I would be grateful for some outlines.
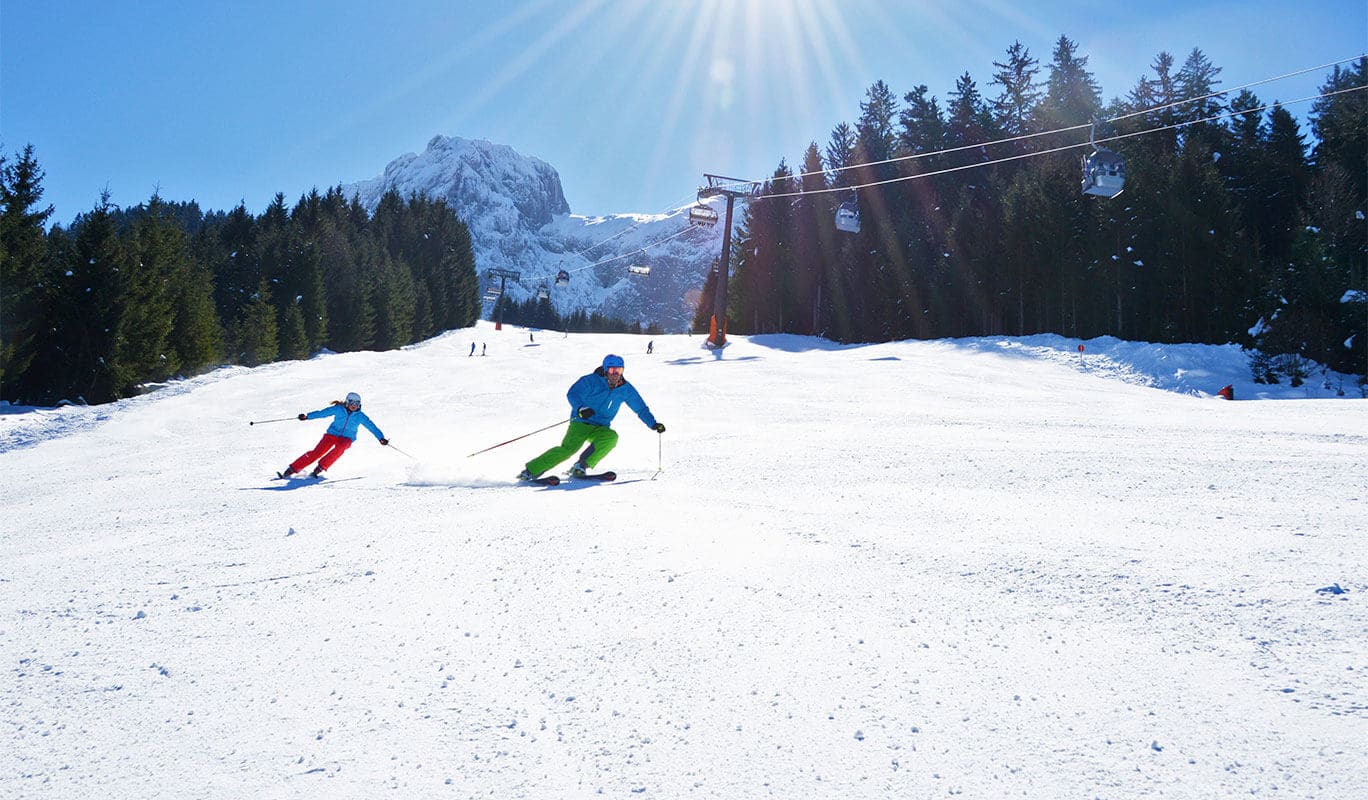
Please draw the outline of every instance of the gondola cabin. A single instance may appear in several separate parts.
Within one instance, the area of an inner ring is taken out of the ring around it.
[[[835,227],[839,230],[850,233],[860,233],[860,217],[857,203],[853,201],[842,202],[835,212]]]
[[[1085,194],[1108,198],[1114,198],[1124,190],[1126,168],[1125,161],[1118,153],[1099,147],[1095,152],[1085,158],[1083,163],[1082,190]]]
[[[641,276],[645,276],[650,274],[650,267],[641,265],[629,265],[627,269],[630,275]]]
[[[555,284],[559,286],[566,285],[570,282],[570,274],[565,270],[559,270],[555,279]]]
[[[538,300],[546,300],[550,298],[549,288],[544,285],[540,285],[537,291],[537,296]]]
[[[718,221],[718,213],[711,208],[700,204],[691,208],[689,212],[689,220],[692,225],[703,227],[713,227]]]

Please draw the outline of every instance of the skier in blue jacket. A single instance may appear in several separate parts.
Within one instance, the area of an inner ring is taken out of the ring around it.
[[[657,421],[637,391],[623,376],[625,364],[623,357],[609,354],[595,371],[578,379],[566,393],[572,415],[569,427],[561,443],[528,462],[518,477],[522,480],[533,480],[574,454],[582,444],[589,443],[569,472],[573,477],[583,477],[607,456],[617,443],[618,434],[609,427],[623,403],[633,410],[645,425],[660,433],[665,432],[665,426]]]
[[[331,417],[332,421],[319,443],[310,451],[300,456],[283,471],[277,474],[282,478],[287,478],[304,469],[316,460],[320,461],[310,476],[317,478],[334,464],[356,439],[360,426],[365,426],[378,440],[381,445],[388,445],[389,441],[381,431],[361,409],[361,399],[358,393],[349,392],[344,401],[335,401],[328,407],[307,413],[300,413],[297,418],[302,421]]]

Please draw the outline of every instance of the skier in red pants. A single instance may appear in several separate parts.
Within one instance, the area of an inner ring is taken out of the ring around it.
[[[331,467],[351,445],[358,435],[359,427],[363,425],[375,435],[381,445],[388,445],[389,441],[381,431],[361,409],[361,398],[356,392],[347,393],[346,401],[335,401],[324,409],[297,415],[300,421],[329,417],[333,419],[326,433],[315,447],[292,462],[284,471],[277,473],[279,478],[287,478],[301,471],[318,459],[318,464],[312,472],[311,477],[320,477],[323,472]]]

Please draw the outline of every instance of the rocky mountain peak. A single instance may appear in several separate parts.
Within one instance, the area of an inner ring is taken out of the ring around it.
[[[341,187],[348,196],[356,195],[364,207],[373,212],[384,193],[394,188],[404,197],[414,194],[445,200],[470,229],[477,267],[483,282],[488,269],[519,271],[522,279],[505,286],[511,299],[521,301],[546,288],[557,311],[564,314],[583,309],[645,324],[658,323],[668,331],[686,330],[710,264],[720,250],[721,228],[682,230],[689,226],[685,208],[659,215],[623,214],[591,217],[572,215],[555,168],[540,159],[518,153],[509,146],[486,141],[436,135],[421,154],[408,153],[391,161],[379,177]],[[573,276],[569,284],[555,284],[555,275],[563,269]],[[651,266],[648,275],[627,270],[628,265]]]

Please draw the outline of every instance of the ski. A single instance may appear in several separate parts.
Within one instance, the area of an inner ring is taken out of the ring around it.
[[[555,486],[560,483],[560,479],[555,475],[532,479],[520,479],[520,483],[544,486]]]
[[[588,474],[577,476],[570,476],[575,480],[606,482],[612,481],[616,479],[616,473],[612,471],[607,471],[600,473]]]

